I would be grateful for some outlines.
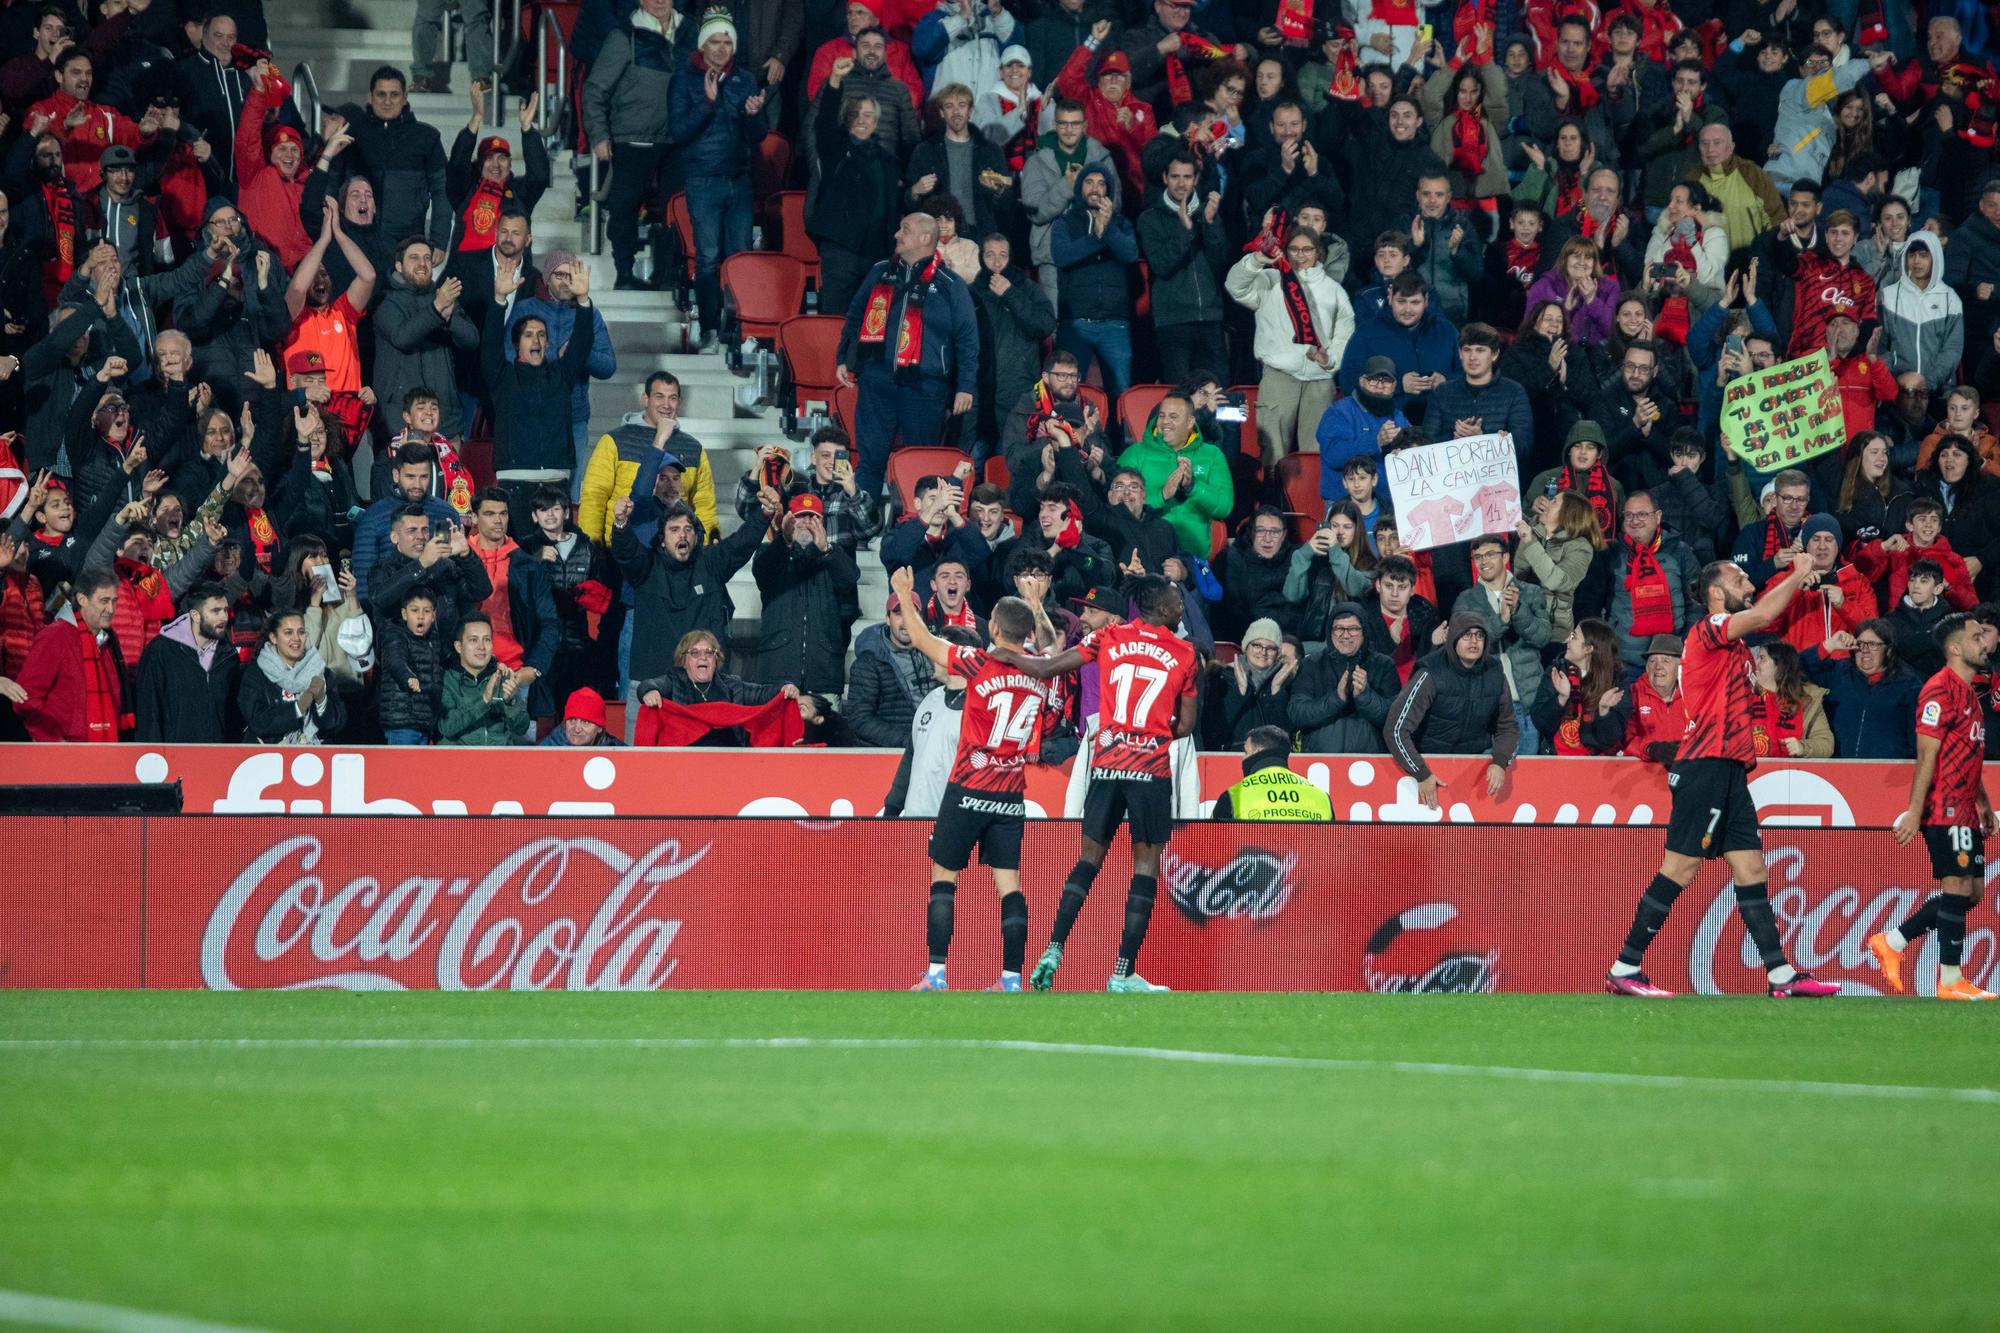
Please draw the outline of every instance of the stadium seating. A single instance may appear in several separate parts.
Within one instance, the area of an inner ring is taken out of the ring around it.
[[[922,477],[930,475],[949,475],[962,463],[969,462],[969,456],[956,448],[930,446],[897,449],[890,454],[887,470],[888,486],[906,512],[915,511],[915,485]],[[964,489],[968,496],[971,488],[968,484]]]
[[[776,340],[790,392],[784,402],[781,418],[784,430],[792,431],[808,402],[816,401],[832,405],[838,389],[836,378],[838,347],[843,321],[838,317],[826,315],[793,315],[778,326]]]

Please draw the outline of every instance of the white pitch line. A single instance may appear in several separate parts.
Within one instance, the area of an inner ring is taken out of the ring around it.
[[[638,1050],[953,1050],[1109,1057],[1219,1066],[1365,1074],[1392,1074],[1653,1089],[1767,1093],[1853,1099],[1964,1102],[2000,1105],[2000,1090],[1981,1087],[1886,1085],[1828,1081],[1633,1073],[1415,1061],[1307,1057],[1153,1047],[995,1039],[825,1037],[693,1038],[635,1037],[419,1037],[411,1038],[100,1038],[0,1039],[0,1052],[119,1050],[356,1050],[605,1049]]]
[[[84,1330],[88,1333],[263,1333],[263,1330],[129,1308],[10,1290],[0,1289],[0,1323]]]

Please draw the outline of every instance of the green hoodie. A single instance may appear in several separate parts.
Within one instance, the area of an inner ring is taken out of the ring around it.
[[[1160,437],[1155,419],[1140,441],[1127,448],[1118,460],[1119,465],[1137,470],[1146,480],[1146,503],[1157,508],[1179,538],[1182,549],[1205,558],[1213,548],[1211,523],[1228,517],[1234,503],[1233,483],[1227,460],[1219,448],[1193,432],[1182,449],[1176,450]],[[1161,490],[1183,455],[1189,460],[1193,472],[1190,484],[1169,501]]]

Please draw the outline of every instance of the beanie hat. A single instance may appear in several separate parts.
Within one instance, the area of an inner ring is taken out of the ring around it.
[[[588,687],[581,687],[573,692],[566,702],[563,715],[563,720],[585,720],[602,728],[607,726],[606,706],[601,696],[594,690]]]
[[[1260,617],[1249,624],[1240,641],[1245,648],[1255,642],[1261,641],[1270,643],[1275,646],[1282,646],[1283,636],[1276,621],[1268,617]]]
[[[713,6],[706,11],[702,19],[698,33],[696,45],[700,46],[712,37],[718,34],[726,35],[734,46],[737,40],[737,34],[730,9],[723,6]]]
[[[1606,447],[1606,438],[1602,427],[1593,420],[1584,419],[1576,422],[1569,431],[1565,441],[1565,449],[1579,441],[1588,441],[1594,443],[1602,453]]]
[[[1842,526],[1837,518],[1830,514],[1822,512],[1809,516],[1802,526],[1800,534],[1801,546],[1808,545],[1814,536],[1823,533],[1833,536],[1837,546],[1845,539]]]

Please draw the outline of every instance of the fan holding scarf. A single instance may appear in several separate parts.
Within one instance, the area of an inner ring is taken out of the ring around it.
[[[1346,293],[1324,268],[1324,243],[1318,233],[1295,225],[1283,232],[1283,240],[1246,254],[1229,271],[1224,285],[1232,298],[1255,313],[1255,355],[1264,366],[1259,388],[1257,423],[1262,455],[1267,468],[1292,451],[1317,449],[1317,425],[1334,400],[1334,377],[1355,328],[1355,315]]]
[[[892,447],[934,446],[945,442],[946,418],[965,414],[973,405],[980,361],[977,319],[969,287],[938,258],[939,225],[936,217],[915,212],[905,215],[895,237],[895,255],[872,266],[849,304],[841,337],[837,378],[844,387],[858,384],[855,437],[861,452],[857,481],[860,489],[879,495]]]
[[[1626,498],[1622,512],[1622,534],[1612,546],[1610,621],[1617,633],[1619,650],[1626,665],[1635,672],[1643,668],[1652,638],[1658,635],[1679,635],[1686,627],[1688,619],[1686,592],[1698,577],[1701,564],[1685,543],[1664,529],[1660,507],[1650,494],[1639,490]]]

